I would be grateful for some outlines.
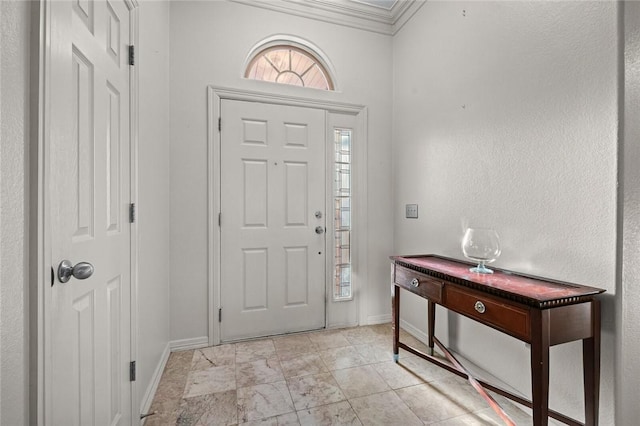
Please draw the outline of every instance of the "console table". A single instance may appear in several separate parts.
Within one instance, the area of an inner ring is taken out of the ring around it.
[[[478,274],[469,271],[470,263],[433,255],[391,256],[393,346],[394,360],[398,362],[399,347],[467,379],[507,424],[515,424],[485,390],[485,388],[533,409],[533,425],[548,425],[548,416],[570,425],[584,424],[552,410],[548,407],[549,369],[549,346],[582,339],[585,412],[585,425],[598,425],[600,358],[600,303],[594,296],[606,290],[540,278],[494,268],[494,274]],[[434,335],[436,304],[530,344],[531,350],[531,366],[532,400],[526,399],[472,376]],[[400,288],[427,299],[428,337],[428,354],[399,341]],[[432,355],[435,343],[448,359],[448,363]]]

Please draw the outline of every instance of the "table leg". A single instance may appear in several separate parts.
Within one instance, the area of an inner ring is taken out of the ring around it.
[[[429,354],[432,355],[434,354],[434,338],[433,340],[435,328],[435,312],[436,304],[430,300],[428,300],[428,340]]]
[[[535,309],[531,311],[532,313],[532,332],[531,355],[531,367],[532,389],[533,426],[548,426],[549,372],[549,355],[550,331],[549,310],[541,310]]]
[[[600,303],[597,299],[591,302],[591,310],[592,316],[591,320],[592,326],[592,337],[583,340],[583,366],[585,413],[585,426],[596,426],[598,423],[599,401],[600,363]]]
[[[393,360],[397,363],[399,359],[399,350],[398,346],[399,338],[400,324],[399,326],[400,302],[400,288],[392,283],[392,317],[393,339]]]

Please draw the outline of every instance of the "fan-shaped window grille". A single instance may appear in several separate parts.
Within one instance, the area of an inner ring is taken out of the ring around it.
[[[264,49],[255,55],[249,64],[245,74],[246,78],[319,89],[326,90],[334,90],[333,83],[322,63],[308,52],[298,47],[286,45],[279,45]]]

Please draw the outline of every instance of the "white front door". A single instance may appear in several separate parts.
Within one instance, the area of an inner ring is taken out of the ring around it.
[[[130,225],[128,215],[130,192],[130,69],[128,62],[131,13],[127,3],[121,0],[85,0],[70,2],[53,0],[46,3],[46,19],[49,26],[45,65],[44,145],[49,161],[45,168],[48,207],[45,228],[49,234],[53,281],[45,296],[45,425],[129,425],[133,422],[129,373],[131,350],[131,296]],[[58,267],[64,259],[75,265],[87,261],[95,268],[92,276],[81,280],[73,276],[64,284],[58,277]]]
[[[325,324],[325,150],[325,110],[222,99],[221,108],[221,340],[225,341],[322,328]]]

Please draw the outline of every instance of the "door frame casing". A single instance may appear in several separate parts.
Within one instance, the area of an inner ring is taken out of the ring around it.
[[[341,113],[355,115],[357,124],[357,131],[360,136],[358,147],[354,149],[353,167],[356,173],[353,177],[354,195],[353,199],[354,211],[358,212],[358,219],[353,230],[352,244],[356,255],[352,266],[359,271],[357,278],[352,274],[353,286],[356,302],[356,317],[362,323],[362,315],[360,301],[363,295],[359,284],[367,281],[367,216],[366,212],[367,202],[367,107],[360,105],[293,96],[221,87],[210,85],[207,89],[207,194],[208,200],[207,249],[208,327],[208,345],[220,345],[220,323],[218,315],[221,297],[221,229],[218,223],[218,216],[221,210],[221,151],[221,134],[218,128],[222,99],[321,109],[328,113]],[[326,287],[325,311],[328,315],[327,305],[331,300],[329,280],[327,278]],[[325,327],[331,320],[325,314]],[[327,257],[327,265],[334,260]]]
[[[30,394],[30,403],[35,405],[35,409],[30,409],[31,415],[35,414],[36,424],[47,425],[49,420],[47,414],[51,405],[51,340],[51,282],[55,266],[51,254],[52,247],[51,228],[54,224],[51,219],[49,186],[50,180],[50,119],[49,114],[51,98],[52,76],[52,18],[51,3],[57,0],[41,0],[33,5],[37,8],[32,22],[38,22],[38,38],[34,45],[38,50],[36,63],[31,65],[37,70],[37,93],[34,99],[37,109],[37,134],[34,138],[34,158],[31,162],[32,167],[30,189],[38,195],[32,197],[35,213],[30,220],[30,227],[36,235],[31,239],[36,247],[30,250],[37,260],[30,269],[36,288],[30,289],[35,300],[30,302],[32,323],[30,327],[32,352],[30,364],[35,370],[36,378],[30,381],[37,384]],[[137,204],[138,194],[138,185],[139,73],[137,65],[129,68],[129,106],[130,202]],[[137,310],[138,260],[138,226],[135,222],[130,225],[130,360],[136,360],[138,351]],[[137,46],[139,39],[139,0],[123,0],[130,13],[130,44]],[[136,381],[131,381],[130,385],[131,419],[132,424],[139,424],[139,410]]]

